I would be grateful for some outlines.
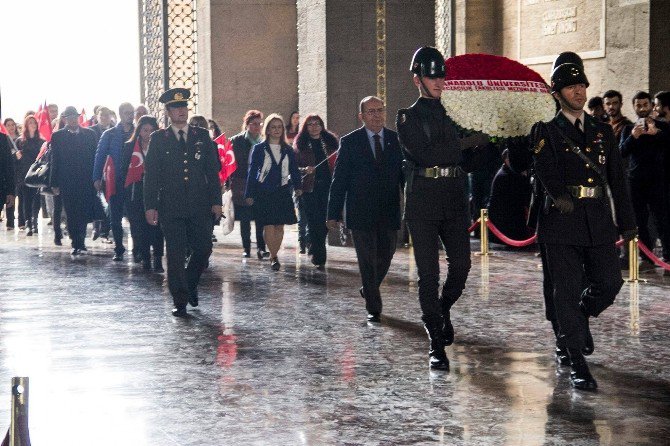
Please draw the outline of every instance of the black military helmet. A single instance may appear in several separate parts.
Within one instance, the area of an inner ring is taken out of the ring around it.
[[[411,64],[410,69],[411,72],[421,77],[436,78],[442,78],[446,77],[445,64],[444,58],[440,51],[433,47],[421,47],[414,53]]]
[[[551,92],[554,93],[558,92],[562,89],[569,86],[579,84],[584,84],[588,87],[589,83],[582,67],[576,64],[570,63],[565,63],[560,65],[555,69],[553,71],[551,75]]]
[[[584,66],[583,61],[581,57],[577,54],[568,50],[567,52],[563,52],[558,55],[553,64],[552,68],[552,72],[559,66],[567,63],[574,64],[580,66],[583,70]]]

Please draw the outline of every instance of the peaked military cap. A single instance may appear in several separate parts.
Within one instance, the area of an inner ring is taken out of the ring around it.
[[[588,87],[589,83],[584,71],[583,67],[573,63],[565,63],[560,65],[555,69],[553,71],[551,75],[551,92],[553,93],[560,92],[560,90],[571,85],[584,84]]]
[[[554,62],[552,66],[552,72],[560,65],[568,63],[578,65],[583,69],[584,65],[582,58],[577,54],[568,50],[567,52],[563,52],[558,55]]]
[[[446,77],[445,60],[440,51],[433,47],[422,47],[415,52],[413,56],[410,68],[411,72],[421,77],[436,78],[442,78]]]
[[[190,90],[185,88],[173,88],[166,91],[160,96],[159,101],[169,107],[182,107],[188,105],[188,100],[191,94]]]

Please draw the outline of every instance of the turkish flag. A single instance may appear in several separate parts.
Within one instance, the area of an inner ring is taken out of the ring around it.
[[[87,121],[86,116],[85,109],[82,109],[82,111],[80,115],[79,114],[78,122],[81,127],[87,127],[89,126],[89,122]]]
[[[38,123],[38,130],[42,138],[49,142],[50,142],[53,132],[51,124],[49,118],[48,110],[45,101],[45,105],[40,107],[39,111],[36,113],[35,117]]]
[[[103,178],[105,182],[105,199],[108,201],[116,193],[115,172],[115,168],[114,163],[111,157],[107,156],[105,164],[103,168]]]
[[[142,181],[143,176],[144,172],[144,156],[139,143],[139,137],[135,143],[133,151],[128,168],[125,182],[124,187],[128,187],[128,186],[137,182]]]
[[[228,178],[237,168],[237,164],[231,141],[230,142],[226,137],[224,133],[223,133],[214,140],[217,144],[219,159],[221,166],[219,174],[220,183],[223,184]]]

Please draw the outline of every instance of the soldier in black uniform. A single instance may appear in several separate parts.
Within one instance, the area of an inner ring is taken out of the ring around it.
[[[615,243],[620,233],[626,241],[635,238],[636,231],[631,203],[623,173],[621,157],[611,127],[594,119],[583,111],[586,100],[586,89],[589,84],[582,66],[572,63],[564,63],[554,69],[551,78],[552,95],[560,102],[561,110],[550,123],[537,122],[531,131],[535,171],[548,197],[539,215],[538,226],[538,242],[545,244],[546,266],[553,285],[554,306],[559,327],[559,338],[566,347],[572,369],[570,379],[573,387],[583,390],[595,390],[597,385],[589,370],[583,354],[589,317],[596,317],[612,304],[623,283]],[[610,189],[614,212],[607,197]]]
[[[526,137],[507,141],[511,169],[518,173],[530,170],[531,180],[533,191],[528,219],[528,225],[534,229],[537,228],[538,217],[545,199],[544,191],[534,171],[532,163],[533,159],[533,147],[530,135]],[[538,243],[542,265],[543,279],[543,294],[545,306],[545,317],[550,322],[556,339],[555,358],[558,364],[562,366],[570,366],[570,360],[564,342],[559,336],[559,326],[554,305],[554,286],[547,266],[546,255],[546,246],[542,243]],[[552,66],[552,72],[559,66],[565,63],[575,64],[583,68],[583,62],[580,56],[573,52],[568,51],[558,55]],[[583,355],[591,355],[594,350],[593,339],[588,326],[585,326]],[[557,100],[557,112],[561,106]],[[587,283],[584,277],[585,288]]]
[[[218,175],[220,168],[215,144],[206,129],[188,125],[188,114],[187,101],[190,96],[189,90],[182,88],[174,88],[165,92],[159,99],[165,106],[172,125],[152,134],[148,152],[145,161],[144,198],[147,222],[152,225],[160,224],[166,240],[168,286],[174,302],[173,315],[177,317],[185,317],[187,303],[194,307],[198,305],[197,287],[201,275],[206,266],[212,250],[212,224],[222,216],[222,200]],[[188,263],[184,265],[189,252]]]
[[[398,110],[396,125],[404,156],[404,172],[406,180],[405,201],[405,217],[413,242],[415,260],[418,271],[419,298],[422,311],[422,319],[430,339],[430,368],[448,370],[449,363],[444,347],[454,341],[454,332],[450,317],[450,310],[462,293],[471,265],[469,236],[467,230],[470,221],[467,192],[467,172],[481,162],[475,151],[461,149],[489,141],[484,135],[477,135],[462,139],[455,124],[448,116],[439,99],[444,88],[445,65],[443,56],[436,48],[424,47],[415,52],[410,69],[414,76],[414,83],[420,91],[420,97],[410,108]],[[438,243],[442,241],[448,258],[448,273],[440,297],[439,288],[440,273]]]

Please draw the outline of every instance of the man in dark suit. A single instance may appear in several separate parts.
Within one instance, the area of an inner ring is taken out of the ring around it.
[[[382,309],[382,303],[379,288],[388,270],[395,251],[398,231],[400,227],[400,197],[402,178],[402,156],[396,132],[385,128],[385,110],[383,101],[376,97],[368,96],[361,101],[359,116],[364,126],[341,138],[339,152],[331,184],[328,207],[328,227],[336,229],[342,218],[342,211],[346,204],[346,227],[351,230],[356,251],[363,285],[360,292],[366,302],[368,322],[379,322]]]
[[[50,185],[54,193],[61,196],[63,207],[67,216],[67,227],[72,243],[72,256],[76,257],[86,251],[85,242],[87,224],[93,220],[96,192],[90,179],[92,175],[97,144],[97,137],[94,131],[80,126],[78,122],[80,114],[74,106],[67,106],[60,116],[65,119],[65,127],[53,134],[51,141],[51,171]],[[60,228],[60,210],[57,206],[54,210],[54,229]],[[60,234],[56,233],[56,240],[60,243]]]
[[[615,243],[620,233],[626,241],[636,236],[634,215],[623,172],[621,156],[611,127],[594,119],[582,111],[586,101],[586,89],[589,84],[582,66],[572,63],[565,63],[554,69],[551,79],[551,90],[562,109],[550,123],[538,122],[531,131],[535,172],[550,199],[538,217],[538,243],[545,243],[547,268],[553,284],[554,305],[559,328],[559,339],[566,347],[572,369],[570,378],[572,386],[581,390],[594,390],[598,385],[590,373],[583,354],[589,317],[597,317],[612,304],[623,283]],[[615,224],[608,194],[610,189],[616,220]]]
[[[187,303],[194,307],[198,305],[197,287],[212,250],[212,224],[222,216],[222,199],[218,174],[220,167],[215,144],[206,129],[188,125],[188,111],[187,102],[191,92],[183,88],[174,88],[165,92],[159,99],[166,107],[166,112],[171,122],[170,127],[153,132],[145,162],[144,197],[147,222],[152,225],[160,224],[166,240],[168,286],[174,302],[172,313],[174,317],[185,317]],[[188,262],[185,266],[188,251]]]

